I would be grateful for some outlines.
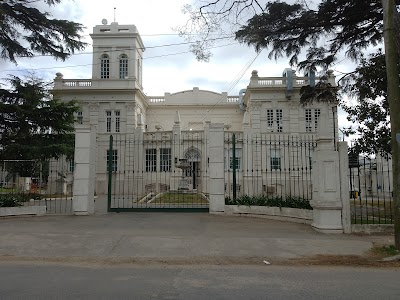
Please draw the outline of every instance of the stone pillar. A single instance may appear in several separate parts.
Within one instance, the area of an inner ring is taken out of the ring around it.
[[[316,140],[317,144],[316,150],[314,154],[312,174],[313,184],[313,200],[309,202],[313,208],[313,220],[312,227],[316,230],[325,233],[343,233],[342,216],[342,204],[340,198],[339,157],[339,152],[334,150],[332,143],[332,137],[329,131],[328,108],[326,104],[321,110],[320,122]]]
[[[255,191],[252,187],[252,178],[251,169],[254,169],[252,164],[253,160],[252,145],[252,132],[250,120],[250,113],[246,110],[244,114],[242,123],[243,131],[243,142],[242,159],[243,181],[244,181],[243,192],[244,195],[251,195]]]
[[[250,173],[251,179],[250,183],[252,186],[249,192],[249,196],[257,196],[262,194],[262,188],[263,183],[262,178],[262,168],[263,170],[262,161],[266,159],[262,156],[266,153],[262,153],[261,136],[261,114],[262,102],[251,102],[251,119],[250,123],[251,127],[251,140],[248,141],[251,143],[252,160],[250,161],[251,165],[247,166],[249,170],[254,170]]]
[[[179,159],[184,158],[181,155],[180,151],[181,147],[180,145],[181,141],[181,122],[180,115],[179,111],[176,111],[175,114],[174,118],[172,142],[171,159],[172,157],[171,174],[171,179],[172,177],[170,189],[173,190],[178,190],[179,182],[180,178],[181,180],[182,171],[180,168],[176,168],[176,165],[179,164]]]
[[[209,209],[210,213],[224,212],[225,208],[225,199],[224,186],[225,182],[224,177],[224,123],[211,123],[209,130],[209,172],[210,176],[209,189]]]
[[[209,185],[210,181],[209,174],[209,135],[211,120],[209,115],[208,115],[205,120],[204,133],[203,140],[205,145],[204,146],[204,151],[202,155],[202,167],[201,167],[203,171],[201,172],[202,176],[202,188],[201,192],[206,193],[206,195],[209,191]]]
[[[94,213],[94,196],[95,174],[96,148],[96,126],[79,125],[75,125],[75,165],[73,191],[73,211],[75,215],[89,215]]]
[[[88,106],[89,106],[89,119],[90,125],[95,125],[96,127],[99,123],[99,117],[104,120],[104,116],[99,116],[99,110],[100,106],[99,102],[90,102]],[[102,132],[105,132],[105,128],[104,126],[104,131]]]
[[[250,85],[253,86],[258,86],[258,81],[259,77],[258,76],[258,72],[257,70],[253,70],[252,73],[252,75],[250,79]]]
[[[57,75],[56,76],[54,80],[54,90],[58,89],[62,89],[63,87],[63,74],[59,72],[55,74]]]
[[[342,205],[342,215],[343,233],[351,233],[351,220],[350,201],[349,178],[348,174],[349,170],[348,153],[348,147],[347,142],[339,142],[338,145],[339,157],[340,179],[340,194]]]
[[[136,106],[135,102],[130,102],[125,104],[126,118],[126,132],[129,133],[134,133],[136,126]]]
[[[144,177],[143,179],[144,174],[145,168],[145,161],[144,138],[144,127],[143,116],[140,112],[137,116],[137,126],[135,132],[134,139],[135,137],[134,145],[135,149],[134,150],[134,175],[135,173],[134,181],[135,195],[143,195],[145,191],[144,182]]]

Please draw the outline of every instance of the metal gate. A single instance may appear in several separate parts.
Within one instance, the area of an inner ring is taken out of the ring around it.
[[[171,132],[159,131],[146,133],[120,134],[110,136],[109,145],[107,152],[108,196],[108,211],[112,212],[129,211],[208,211],[209,204],[208,193],[208,183],[209,179],[207,153],[207,143],[203,131],[185,131]]]
[[[73,157],[70,158],[62,157],[44,160],[4,160],[0,161],[0,207],[21,206],[25,207],[30,206],[46,206],[46,214],[73,214],[72,205],[73,199],[72,195],[74,178],[73,174],[75,166]]]
[[[392,162],[390,157],[383,157],[377,154],[372,157],[368,157],[350,153],[349,156],[349,180],[350,202],[352,217],[352,223],[357,224],[393,224],[394,220],[393,187]]]

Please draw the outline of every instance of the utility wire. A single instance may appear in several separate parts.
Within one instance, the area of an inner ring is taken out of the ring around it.
[[[1,70],[0,73],[3,72],[19,72],[30,71],[45,70],[58,69],[60,70],[70,68],[100,65],[101,63],[100,61],[99,63],[95,63],[83,64],[66,66],[54,67],[34,68],[21,69],[17,69]],[[157,58],[165,57],[183,54],[191,53],[191,51],[184,51],[186,52],[181,52],[166,54],[156,56],[148,57],[144,57],[143,60]],[[240,44],[238,43],[229,43],[231,44],[227,44],[211,47],[207,49],[212,49],[225,47]],[[113,61],[109,63],[115,63],[119,61],[117,61]],[[128,59],[128,61],[132,61],[134,59],[130,58],[132,59]]]
[[[129,47],[112,50],[107,50],[108,53],[125,51],[130,50],[140,50],[151,49],[167,47],[178,46],[186,45],[195,44],[195,42],[183,42],[179,43],[175,43],[158,45],[153,46],[141,47]],[[103,50],[99,51],[95,51],[83,52],[71,53],[70,56],[84,55],[98,53],[102,53],[105,51]],[[36,54],[38,55],[28,56],[16,56],[19,58],[26,58],[45,57],[52,57],[52,55],[50,54]],[[224,36],[226,37],[222,37],[206,40],[209,41],[214,41],[228,39],[235,37],[233,36]],[[92,45],[94,44],[88,43],[88,45]]]
[[[256,53],[255,57],[245,64],[245,66],[239,72],[232,80],[229,84],[227,88],[227,93],[228,93],[233,90],[233,89],[242,78],[247,71],[258,57],[261,54],[262,50],[260,52]],[[193,121],[195,123],[199,123],[204,121],[209,115],[211,111],[212,111],[220,104],[224,101],[224,97],[221,95],[216,98],[217,101],[213,103],[211,108],[207,110],[206,114],[202,118],[198,118]],[[221,120],[224,121],[228,119],[228,118]]]

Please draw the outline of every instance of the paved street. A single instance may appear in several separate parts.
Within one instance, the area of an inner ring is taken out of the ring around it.
[[[84,267],[57,265],[28,265],[0,263],[0,293],[2,299],[188,299],[304,299],[397,299],[400,294],[400,286],[398,282],[400,275],[400,269],[377,269],[330,267],[299,267],[255,266],[156,266],[102,267],[98,266]]]
[[[0,219],[0,258],[19,257],[69,257],[154,259],[180,259],[188,261],[198,259],[249,258],[279,260],[318,255],[363,255],[372,247],[374,241],[393,243],[390,237],[382,237],[347,235],[329,235],[316,232],[309,225],[289,223],[255,218],[221,216],[204,213],[110,213],[110,214],[86,216],[53,216]]]
[[[308,225],[282,222],[256,218],[224,216],[205,213],[153,213],[120,213],[98,214],[90,216],[55,215],[40,217],[14,218],[0,219],[0,299],[185,299],[379,299],[395,299],[400,293],[400,272],[399,268],[372,268],[307,266],[317,255],[348,256],[353,261],[353,255],[364,256],[374,244],[393,244],[392,236],[329,235],[316,232]]]

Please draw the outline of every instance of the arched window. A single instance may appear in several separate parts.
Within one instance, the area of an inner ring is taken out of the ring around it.
[[[107,54],[103,54],[101,57],[101,67],[100,74],[101,79],[109,78],[110,76],[110,64],[109,57]]]
[[[128,77],[128,56],[125,54],[121,54],[119,58],[119,77],[120,79],[124,79]]]

